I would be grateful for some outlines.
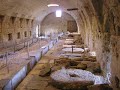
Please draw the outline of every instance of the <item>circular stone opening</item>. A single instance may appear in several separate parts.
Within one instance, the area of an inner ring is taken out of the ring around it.
[[[69,90],[83,90],[87,89],[87,86],[95,84],[99,84],[103,83],[103,77],[99,76],[97,76],[88,71],[77,69],[68,69],[62,68],[62,69],[52,73],[50,76],[52,81],[52,85],[60,89]]]

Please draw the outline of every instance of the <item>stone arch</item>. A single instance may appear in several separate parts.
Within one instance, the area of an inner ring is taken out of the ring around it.
[[[43,28],[45,24],[45,22],[48,23],[49,21],[49,25],[51,23],[55,24],[55,22],[57,23],[60,22],[62,23],[58,23],[62,25],[63,25],[59,30],[61,29],[62,31],[65,31],[63,30],[62,29],[64,29],[62,27],[64,27],[67,23],[65,25],[64,21],[66,21],[64,20],[69,21],[70,18],[71,23],[73,21],[74,22],[76,26],[76,30],[77,30],[76,32],[78,32],[78,27],[77,21],[75,20],[73,16],[68,13],[64,12],[63,11],[63,16],[60,18],[56,18],[57,19],[55,20],[59,20],[57,21],[53,21],[52,19],[55,19],[55,18],[54,18],[50,19],[49,17],[55,17],[54,12],[52,12],[50,13],[44,17],[44,18],[41,23],[41,31],[44,31]],[[50,20],[46,22],[46,20],[49,18]],[[51,22],[52,21],[54,22]],[[47,25],[48,27],[48,24]],[[53,25],[53,27],[54,27],[54,26]],[[58,25],[58,27],[59,27],[59,26]],[[50,30],[49,29],[49,31],[50,31]]]

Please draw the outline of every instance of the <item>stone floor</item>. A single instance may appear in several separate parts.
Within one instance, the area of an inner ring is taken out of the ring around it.
[[[57,59],[58,61],[61,57],[61,55],[66,56],[73,56],[70,58],[74,57],[78,57],[79,59],[79,55],[80,57],[82,53],[77,50],[77,54],[76,52],[70,52],[72,51],[67,52],[62,49],[64,49],[63,46],[65,43],[66,45],[65,40],[66,39],[62,39],[58,41],[55,46],[48,51],[41,59],[33,69],[26,77],[18,86],[16,89],[17,90],[60,90],[54,87],[50,84],[51,80],[50,76],[49,75],[44,77],[42,76],[46,73],[44,72],[50,71],[50,68],[55,66],[56,62]],[[84,58],[84,60],[87,60],[87,58]],[[87,61],[83,62],[86,63],[86,62]],[[88,60],[87,63],[89,63]],[[92,62],[91,60],[90,62]]]
[[[69,49],[68,52],[64,51],[63,49],[64,49],[63,45],[66,44],[65,39],[61,40],[59,40],[57,44],[51,49],[46,53],[48,54],[45,54],[33,69],[28,75],[20,84],[16,89],[17,90],[60,90],[56,88],[51,85],[50,82],[51,80],[49,76],[45,77],[40,76],[42,75],[47,71],[45,70],[49,70],[50,67],[54,66],[56,61],[54,61],[61,57],[61,55],[65,55],[65,57],[68,53],[71,57],[71,55],[73,56],[77,56],[77,57],[81,55],[81,51],[80,53],[77,49],[77,53],[75,52],[70,52],[72,51],[70,47],[70,49],[68,48],[66,49]]]
[[[0,81],[2,81],[4,79],[8,79],[9,78],[22,67],[27,63],[30,61],[25,59],[29,58],[28,57],[27,48],[24,48],[20,50],[15,52],[15,53],[12,54],[7,56],[7,61],[6,63],[6,58],[0,58]],[[32,44],[29,48],[29,54],[32,55],[38,52],[39,50],[40,52],[40,47],[41,47],[49,43],[48,41],[44,40],[42,40],[39,45],[39,42]]]
[[[47,77],[43,77],[39,76],[41,72],[42,74],[43,72],[42,68],[43,70],[45,66],[46,67],[48,64],[48,62],[51,67],[54,63],[54,59],[59,57],[60,54],[63,53],[62,50],[63,47],[61,46],[64,44],[64,40],[60,40],[50,51],[48,51],[46,55],[41,58],[41,59],[33,69],[23,81],[17,88],[16,90],[59,90],[53,87],[54,86],[49,85],[50,78],[49,76]]]

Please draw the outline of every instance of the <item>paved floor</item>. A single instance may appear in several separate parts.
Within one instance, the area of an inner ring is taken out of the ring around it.
[[[69,52],[64,51],[64,49],[63,45],[64,45],[66,40],[65,39],[59,40],[54,47],[50,49],[47,53],[48,54],[45,54],[33,69],[26,77],[18,86],[16,89],[17,90],[60,90],[56,88],[51,85],[50,82],[51,81],[50,76],[43,77],[39,76],[45,72],[45,71],[42,70],[46,70],[48,69],[53,66],[54,66],[54,60],[57,60],[61,55],[65,55],[69,56],[70,55],[75,56],[77,55],[78,56],[82,54],[77,50],[77,54],[76,52],[71,53],[73,52],[69,51],[71,52],[67,51]],[[46,67],[47,69],[45,69]]]
[[[27,49],[28,48],[23,48],[22,50],[18,51],[17,51],[14,53],[10,55],[8,55],[7,64],[6,66],[6,58],[0,58],[0,82],[4,80],[6,80],[10,78],[10,76],[11,78],[13,74],[18,71],[18,70],[29,62],[29,60],[25,60],[28,58]],[[42,40],[39,45],[39,42],[35,43],[29,47],[29,53],[30,55],[34,55],[36,53],[41,49],[39,48],[49,43],[48,41],[44,40]]]
[[[44,72],[44,70],[43,72],[44,67],[49,67],[53,65],[54,65],[54,59],[58,58],[60,55],[60,54],[64,53],[62,50],[64,42],[64,40],[59,40],[57,44],[50,50],[46,53],[48,54],[44,54],[46,55],[41,58],[41,59],[33,69],[27,76],[20,84],[16,89],[17,90],[60,90],[58,89],[57,89],[49,84],[50,79],[49,75],[48,77],[42,77],[38,75]]]

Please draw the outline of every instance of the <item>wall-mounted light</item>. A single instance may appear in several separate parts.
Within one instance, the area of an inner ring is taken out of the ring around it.
[[[51,7],[58,7],[60,5],[56,4],[49,4],[46,6]]]
[[[61,10],[57,10],[56,13],[56,17],[61,17],[62,15],[62,11]]]

